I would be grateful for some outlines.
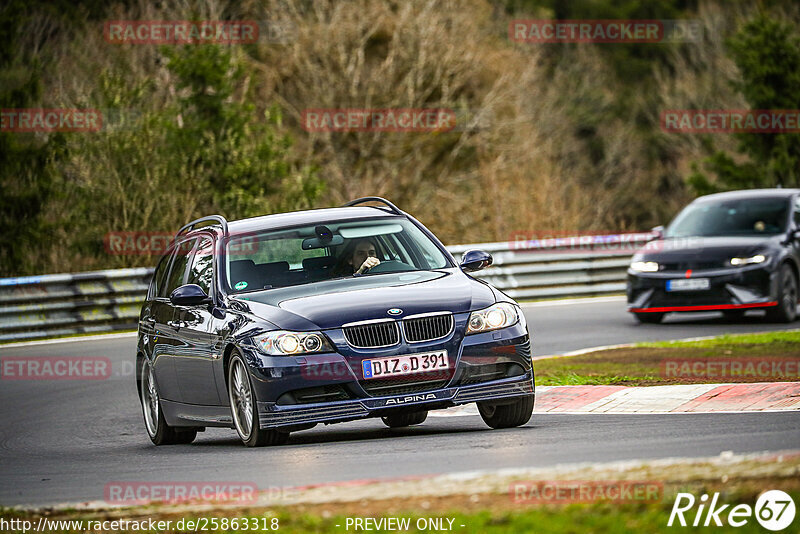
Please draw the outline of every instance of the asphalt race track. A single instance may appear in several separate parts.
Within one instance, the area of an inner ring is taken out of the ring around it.
[[[92,381],[0,381],[0,505],[42,505],[102,500],[106,483],[128,481],[233,481],[254,483],[261,489],[346,480],[516,467],[550,466],[555,464],[689,456],[712,456],[728,450],[737,453],[796,449],[800,443],[800,413],[697,414],[675,415],[536,415],[526,427],[491,432],[478,417],[432,417],[419,427],[390,431],[377,419],[327,426],[293,434],[287,446],[247,450],[230,429],[210,429],[189,446],[153,447],[146,436],[133,378],[134,335],[111,338],[0,348],[0,356],[103,356],[111,358],[114,370],[111,379]],[[537,356],[608,344],[795,328],[799,325],[772,325],[753,315],[732,324],[711,313],[668,317],[663,325],[640,325],[624,311],[624,299],[610,298],[570,302],[539,303],[525,307]]]
[[[628,343],[679,339],[727,334],[795,329],[800,328],[800,322],[789,324],[778,324],[765,321],[762,312],[749,312],[742,320],[734,321],[724,319],[721,313],[708,312],[700,313],[668,314],[661,325],[639,324],[634,317],[625,311],[625,297],[606,297],[602,298],[543,302],[524,305],[533,342],[534,356],[562,353],[592,347]]]

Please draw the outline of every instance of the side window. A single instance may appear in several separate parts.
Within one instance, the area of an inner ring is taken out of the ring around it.
[[[178,287],[182,285],[189,261],[192,250],[196,242],[196,238],[178,245],[173,253],[174,257],[164,292],[159,294],[164,296],[168,296]]]
[[[159,290],[164,287],[166,275],[169,267],[171,256],[169,255],[164,255],[160,260],[154,272],[147,295],[148,301],[160,295]]]
[[[213,241],[209,238],[203,238],[200,243],[194,254],[189,272],[187,283],[193,283],[199,285],[210,296],[213,277]]]
[[[800,228],[800,197],[798,197],[795,202],[793,212],[793,217],[795,225],[796,228]]]

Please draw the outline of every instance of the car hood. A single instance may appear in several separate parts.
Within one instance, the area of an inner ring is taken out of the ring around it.
[[[697,237],[669,238],[649,242],[646,246],[638,250],[635,256],[635,260],[680,262],[685,261],[726,261],[733,257],[747,257],[761,253],[777,247],[782,236],[748,237],[724,236],[722,237]]]
[[[424,271],[377,275],[328,281],[243,294],[232,298],[247,307],[249,312],[275,325],[281,329],[296,330],[326,329],[339,327],[343,324],[366,320],[393,317],[386,312],[393,307],[403,310],[398,318],[426,312],[445,311],[460,313],[483,308],[496,302],[495,292],[490,286],[465,275],[455,268],[438,271]]]

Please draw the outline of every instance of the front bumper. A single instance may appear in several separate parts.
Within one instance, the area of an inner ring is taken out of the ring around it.
[[[709,278],[709,286],[708,290],[692,291],[666,291],[667,280],[683,279],[687,277],[685,271],[675,272],[642,273],[629,270],[627,284],[628,311],[635,313],[656,313],[739,310],[766,308],[777,305],[776,292],[776,278],[766,264],[733,269],[697,270],[690,273],[691,278]]]
[[[247,347],[241,348],[250,365],[252,381],[258,401],[283,406],[302,404],[330,403],[348,400],[368,399],[419,393],[470,385],[508,378],[521,377],[532,368],[530,339],[526,325],[522,321],[508,328],[464,336],[468,314],[457,314],[455,318],[455,326],[447,337],[429,342],[413,343],[402,342],[393,346],[382,348],[360,349],[349,346],[340,329],[324,331],[337,351],[310,356],[277,357],[264,355]],[[446,350],[450,364],[448,368],[438,371],[385,379],[367,379],[363,374],[362,363],[364,359],[382,358],[408,354],[422,354]]]
[[[367,398],[314,405],[299,405],[281,406],[274,403],[258,403],[260,428],[272,428],[317,423],[344,422],[363,418],[384,416],[397,411],[407,411],[440,409],[480,401],[511,401],[516,398],[535,394],[532,370],[522,376],[467,386],[452,387],[418,393],[394,396]]]
[[[267,357],[250,353],[249,358],[258,358],[251,369],[262,428],[325,422],[336,422],[387,415],[397,412],[440,409],[477,401],[501,401],[534,393],[530,337],[524,321],[504,329],[465,336],[467,314],[455,315],[455,328],[444,338],[429,342],[410,344],[404,342],[392,347],[373,349],[356,349],[347,346],[339,331],[326,331],[338,352],[308,357]],[[382,379],[367,379],[362,372],[362,359],[447,350],[451,364],[446,370]]]

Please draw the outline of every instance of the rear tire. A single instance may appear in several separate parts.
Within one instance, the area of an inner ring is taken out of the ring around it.
[[[426,420],[428,413],[427,409],[422,411],[400,414],[395,414],[384,417],[381,418],[385,425],[390,428],[398,428],[421,424]]]
[[[778,293],[778,303],[776,307],[767,308],[766,319],[773,322],[789,323],[794,321],[797,316],[797,308],[798,296],[797,281],[790,265],[784,264],[781,268],[779,275],[777,295]]]
[[[636,313],[635,311],[634,315],[640,323],[652,324],[656,324],[661,323],[665,314],[660,312],[642,313]]]
[[[269,445],[282,445],[288,441],[289,433],[271,429],[261,429],[258,415],[256,399],[247,367],[241,355],[237,352],[232,356],[228,369],[228,386],[229,398],[234,426],[243,444],[249,447],[257,447]]]
[[[479,412],[482,418],[487,425],[494,429],[508,428],[520,426],[526,424],[531,418],[534,405],[534,395],[528,395],[510,404],[496,405],[489,402],[477,402]]]
[[[167,425],[161,408],[159,394],[152,367],[147,358],[142,358],[140,381],[140,396],[146,430],[151,441],[156,445],[189,444],[196,438],[197,430],[193,429],[180,429]]]

